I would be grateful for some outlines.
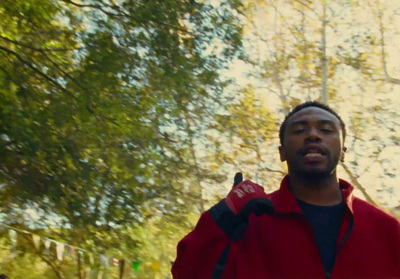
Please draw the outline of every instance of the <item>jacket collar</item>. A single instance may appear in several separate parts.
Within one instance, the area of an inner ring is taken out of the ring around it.
[[[274,208],[277,213],[295,213],[301,212],[301,210],[297,203],[296,199],[289,189],[288,180],[288,175],[286,175],[281,182],[280,189],[270,194],[270,198],[274,205]],[[345,201],[349,209],[353,214],[353,204],[354,196],[353,194],[354,186],[350,183],[342,179],[339,179],[339,186]]]

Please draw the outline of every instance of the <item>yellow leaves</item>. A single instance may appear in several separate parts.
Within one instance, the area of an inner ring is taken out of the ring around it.
[[[49,22],[52,26],[56,27],[60,26],[60,20],[56,19],[51,19],[53,20],[49,20],[51,21]]]
[[[64,160],[65,163],[68,168],[72,170],[77,170],[77,169],[74,164],[72,158],[70,156],[66,154]]]

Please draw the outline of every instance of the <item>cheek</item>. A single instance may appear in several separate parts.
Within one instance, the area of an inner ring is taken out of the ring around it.
[[[295,142],[287,141],[283,152],[286,158],[288,158],[292,157],[296,154],[300,147],[296,145],[296,143]]]
[[[301,141],[298,139],[297,139],[291,138],[293,139],[288,139],[286,143],[285,144],[286,147],[285,150],[289,151],[293,151],[292,152],[297,150],[303,145]]]
[[[331,150],[336,154],[340,154],[338,155],[342,154],[343,150],[343,145],[341,141],[339,140],[340,141],[335,141],[330,144]]]

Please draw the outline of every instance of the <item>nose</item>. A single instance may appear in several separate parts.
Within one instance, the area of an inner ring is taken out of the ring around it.
[[[309,141],[320,141],[321,139],[321,137],[318,129],[314,127],[313,127],[309,129],[306,135],[306,139],[304,140]]]

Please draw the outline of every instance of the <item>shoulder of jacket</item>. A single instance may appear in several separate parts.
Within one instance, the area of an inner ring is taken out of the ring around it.
[[[353,209],[355,217],[356,219],[358,214],[359,215],[363,215],[372,220],[377,220],[385,221],[390,223],[394,223],[396,225],[400,225],[399,220],[390,213],[379,207],[357,197],[354,197],[353,204]]]

